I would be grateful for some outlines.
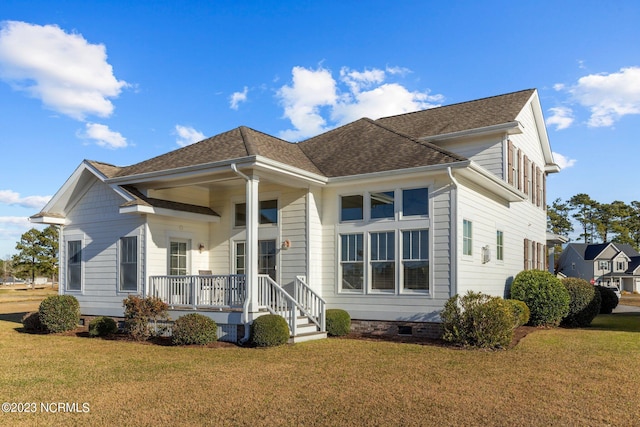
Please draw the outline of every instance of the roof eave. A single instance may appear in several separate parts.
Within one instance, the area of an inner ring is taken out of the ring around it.
[[[384,171],[379,171],[362,174],[333,177],[328,178],[327,184],[334,184],[351,183],[355,181],[370,181],[373,179],[383,179],[396,176],[405,175],[434,172],[445,171],[450,167],[454,169],[461,169],[469,166],[472,161],[469,160],[455,162],[401,169],[396,169]]]
[[[523,192],[512,186],[473,162],[472,161],[468,168],[462,169],[458,171],[460,175],[475,183],[485,189],[509,202],[521,202],[527,200],[528,196]]]
[[[220,217],[218,216],[201,214],[200,213],[181,211],[171,209],[140,205],[132,205],[128,206],[124,206],[119,208],[119,213],[124,214],[141,214],[145,215],[149,214],[162,216],[175,217],[197,221],[210,222],[220,222]]]
[[[420,137],[419,140],[424,141],[431,142],[473,136],[477,136],[489,134],[506,132],[508,134],[520,134],[524,132],[524,130],[520,122],[515,121],[478,128],[469,129],[443,134],[434,135],[430,136]]]

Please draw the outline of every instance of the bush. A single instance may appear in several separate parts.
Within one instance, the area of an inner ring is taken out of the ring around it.
[[[205,345],[217,340],[217,323],[210,318],[197,313],[192,313],[187,315],[179,317],[175,322],[172,329],[172,341],[174,345]]]
[[[24,330],[30,332],[38,333],[42,332],[46,332],[46,327],[41,323],[39,312],[31,312],[24,315],[22,319],[22,322]]]
[[[48,332],[54,333],[67,331],[77,328],[80,318],[80,310],[78,301],[73,295],[54,295],[46,298],[42,301],[39,307],[39,316],[40,320]]]
[[[342,336],[346,335],[350,332],[351,326],[351,319],[349,314],[345,310],[337,309],[328,309],[326,312],[326,326],[327,334],[331,336]]]
[[[513,312],[513,306],[501,298],[470,291],[462,297],[456,295],[447,301],[441,315],[444,328],[443,339],[458,345],[486,348],[505,348],[510,344],[513,338],[513,330],[516,323]]]
[[[599,291],[601,298],[600,314],[611,314],[614,308],[616,308],[619,302],[619,299],[616,294],[612,289],[602,286],[596,286],[596,289]]]
[[[104,316],[100,316],[102,317],[97,317],[91,320],[88,326],[89,335],[92,337],[101,337],[111,335],[117,333],[118,329],[117,323],[114,319]]]
[[[251,325],[250,333],[252,344],[258,347],[267,347],[276,346],[284,344],[289,340],[290,334],[287,322],[283,317],[273,314],[268,314],[256,318]]]
[[[530,311],[527,305],[523,301],[512,299],[508,299],[504,301],[511,305],[510,306],[514,315],[515,327],[526,325],[529,321],[530,317]]]
[[[158,321],[166,321],[168,317],[167,311],[169,306],[157,297],[142,297],[134,295],[130,295],[123,301],[125,322],[125,330],[136,340],[141,341],[159,333],[157,325]]]
[[[589,283],[585,280],[573,277],[562,278],[562,283],[570,294],[569,314],[562,320],[562,325],[570,327],[585,327],[590,325],[592,321],[600,312],[601,300],[600,292],[597,291],[594,286]]]
[[[528,324],[535,326],[558,326],[563,318],[568,314],[570,298],[568,291],[562,284],[560,280],[548,271],[532,270],[527,270],[519,273],[515,278],[511,286],[511,298],[525,302],[530,310],[530,318]]]

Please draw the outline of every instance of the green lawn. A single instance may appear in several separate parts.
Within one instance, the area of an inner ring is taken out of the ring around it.
[[[172,347],[60,335],[31,335],[20,332],[21,325],[0,314],[0,391],[3,402],[55,402],[88,404],[88,413],[42,413],[40,405],[36,414],[1,413],[0,425],[86,425],[97,426],[130,425],[251,425],[333,426],[390,425],[559,425],[637,425],[640,415],[638,396],[640,380],[640,316],[615,314],[597,317],[592,328],[581,330],[556,329],[540,330],[528,335],[513,350],[492,352],[454,349],[445,347],[345,339],[331,339],[271,349]]]

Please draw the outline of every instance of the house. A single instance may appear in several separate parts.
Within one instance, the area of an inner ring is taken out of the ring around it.
[[[636,292],[640,291],[640,254],[630,244],[610,243],[589,244],[583,243],[569,243],[562,252],[558,262],[558,273],[571,277],[581,278],[598,285],[615,288],[617,292],[623,291]]]
[[[353,329],[408,334],[438,334],[440,312],[449,296],[473,290],[500,296],[507,296],[512,278],[523,269],[546,269],[546,175],[560,171],[552,157],[537,90],[532,89],[376,120],[364,118],[299,143],[291,143],[243,126],[185,147],[124,168],[95,161],[83,161],[45,207],[30,221],[60,225],[60,293],[77,296],[84,315],[123,316],[122,301],[129,294],[157,295],[170,305],[172,318],[195,310],[213,318],[220,327],[221,338],[232,341],[246,339],[252,319],[271,311],[287,318],[294,340],[323,334],[326,308],[341,308],[351,313]]]

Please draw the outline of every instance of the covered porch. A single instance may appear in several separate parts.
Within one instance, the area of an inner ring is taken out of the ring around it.
[[[257,299],[253,305],[258,309],[253,311],[249,310],[251,304],[249,288],[246,275],[216,275],[206,274],[184,276],[170,275],[149,277],[149,290],[148,295],[157,297],[169,305],[170,310],[175,312],[196,311],[209,316],[224,324],[242,323],[246,327],[255,318],[268,313],[282,316],[287,322],[293,343],[326,336],[326,302],[308,286],[304,276],[295,277],[294,295],[291,295],[266,274],[257,275]],[[234,312],[243,314],[237,322],[238,317],[227,315]],[[215,316],[216,311],[224,316]],[[244,330],[247,338],[248,328]]]

